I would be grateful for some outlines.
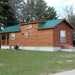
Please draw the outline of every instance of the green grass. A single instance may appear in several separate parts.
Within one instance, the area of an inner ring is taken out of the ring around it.
[[[71,52],[48,52],[36,51],[18,50],[17,51],[11,50],[0,50],[0,75],[46,75],[62,71],[68,70],[75,69],[75,53]]]

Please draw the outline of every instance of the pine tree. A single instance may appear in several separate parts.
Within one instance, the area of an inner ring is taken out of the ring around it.
[[[0,0],[0,24],[3,25],[5,26],[3,27],[11,26],[17,24],[18,22],[14,13],[13,10],[9,4],[8,0]]]
[[[58,17],[54,8],[49,6],[46,11],[46,12],[44,16],[45,16],[45,20],[57,19]]]
[[[45,20],[45,17],[44,16],[46,12],[47,5],[45,1],[41,0],[36,0],[35,9],[34,7],[35,13],[35,19],[38,20],[36,21]]]

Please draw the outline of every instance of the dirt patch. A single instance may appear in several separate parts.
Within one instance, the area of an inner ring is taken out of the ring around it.
[[[73,60],[66,60],[66,62],[73,62]]]
[[[62,64],[63,62],[62,61],[58,61],[57,63]]]
[[[63,58],[75,58],[75,55],[71,54],[62,54],[58,57]]]
[[[5,66],[5,63],[0,63],[0,67]]]

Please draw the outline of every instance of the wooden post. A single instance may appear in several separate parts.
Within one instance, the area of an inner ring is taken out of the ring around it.
[[[7,33],[6,35],[6,46],[7,44]]]
[[[2,33],[1,35],[1,46],[2,44]]]

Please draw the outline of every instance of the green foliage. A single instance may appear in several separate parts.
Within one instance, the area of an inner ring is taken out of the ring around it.
[[[47,5],[45,1],[41,0],[36,0],[35,8],[34,9],[35,13],[35,17],[37,21],[44,20],[45,20],[45,17],[44,16],[46,12]]]
[[[10,26],[18,23],[18,21],[17,21],[12,8],[11,7],[8,2],[8,0],[0,0],[0,22],[3,26],[4,24],[4,27]]]
[[[45,16],[46,20],[53,19],[57,19],[58,18],[56,12],[54,8],[49,6],[46,11]]]

